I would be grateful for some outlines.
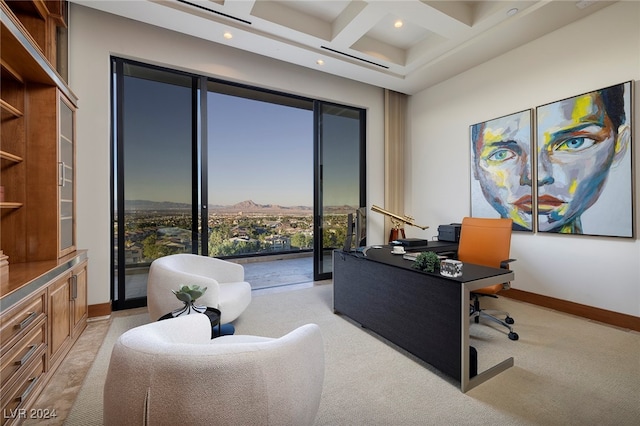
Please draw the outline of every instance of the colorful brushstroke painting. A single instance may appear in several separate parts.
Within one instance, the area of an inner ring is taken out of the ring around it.
[[[631,101],[631,82],[627,82],[536,107],[537,197],[537,227],[539,232],[624,237],[633,237],[633,209]]]
[[[479,123],[470,126],[471,154],[471,217],[498,217],[513,219],[513,229],[520,231],[533,231],[532,213],[534,196],[532,183],[533,173],[531,158],[532,138],[531,109]]]

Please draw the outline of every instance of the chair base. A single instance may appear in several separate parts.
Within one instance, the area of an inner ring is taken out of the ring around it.
[[[477,295],[473,295],[474,297],[473,303],[470,307],[470,316],[473,317],[475,323],[479,323],[480,318],[484,318],[506,327],[509,331],[508,335],[509,339],[514,341],[519,339],[518,335],[511,326],[515,322],[508,312],[504,311],[480,309],[479,300]],[[499,316],[504,316],[504,320],[497,317]]]

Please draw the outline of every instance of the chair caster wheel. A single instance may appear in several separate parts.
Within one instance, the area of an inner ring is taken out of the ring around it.
[[[511,317],[507,316],[505,319],[505,322],[508,324],[514,324],[515,322],[515,320]]]
[[[519,339],[519,337],[517,333],[515,332],[510,332],[508,335],[509,339],[515,341]]]

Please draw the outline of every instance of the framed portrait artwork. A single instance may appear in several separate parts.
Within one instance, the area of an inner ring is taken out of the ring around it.
[[[479,123],[470,126],[471,157],[471,217],[493,217],[512,218],[514,231],[533,231],[533,219],[534,194],[532,182],[534,170],[531,157],[532,147],[532,109],[519,112]]]
[[[631,82],[625,82],[544,105],[536,108],[537,197],[536,202],[538,232],[624,237],[633,237],[632,122]]]

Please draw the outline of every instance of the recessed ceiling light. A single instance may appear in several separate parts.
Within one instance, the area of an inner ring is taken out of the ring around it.
[[[225,32],[223,35],[224,38],[228,40],[232,39],[233,37],[233,35],[229,32]]]
[[[323,65],[324,63],[325,62],[321,59],[319,59],[315,62],[319,65]]]
[[[507,16],[509,17],[513,16],[518,13],[519,9],[515,8],[511,8],[513,9],[509,9],[506,13]]]
[[[394,27],[396,28],[400,28],[404,25],[402,20],[398,20],[394,22]]]

